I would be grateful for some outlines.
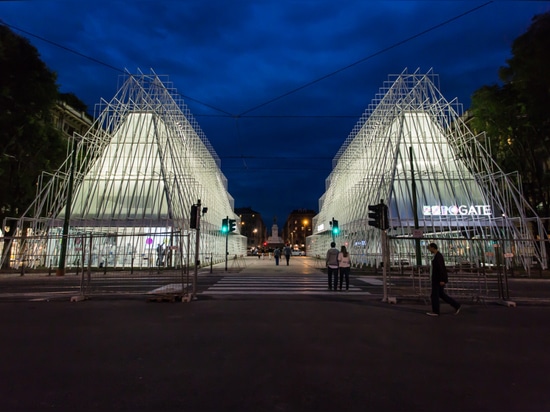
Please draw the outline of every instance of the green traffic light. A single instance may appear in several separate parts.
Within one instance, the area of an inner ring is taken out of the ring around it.
[[[339,221],[333,218],[332,223],[331,221],[332,229],[332,234],[334,235],[338,235],[340,231],[339,226]]]
[[[229,219],[225,218],[222,220],[221,231],[224,234],[228,233],[229,229]]]

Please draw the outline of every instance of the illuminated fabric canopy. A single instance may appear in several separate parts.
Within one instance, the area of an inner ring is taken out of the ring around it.
[[[415,258],[413,242],[406,240],[421,233],[425,238],[438,239],[440,243],[447,242],[447,248],[456,252],[456,260],[480,261],[491,255],[487,250],[488,244],[502,239],[513,240],[507,244],[511,254],[525,267],[532,258],[543,262],[544,248],[534,248],[534,231],[546,238],[543,226],[522,196],[515,176],[506,175],[493,161],[485,144],[485,135],[473,135],[463,120],[461,105],[454,101],[449,103],[439,91],[437,75],[430,72],[425,74],[404,72],[400,75],[390,76],[334,158],[332,172],[326,180],[326,190],[319,202],[319,213],[314,220],[314,235],[308,238],[308,253],[324,256],[331,240],[330,221],[334,218],[339,221],[341,233],[336,243],[347,244],[357,264],[374,264],[375,259],[380,260],[380,231],[368,225],[368,205],[378,204],[382,199],[389,207],[389,234],[393,241],[393,253],[414,262]]]
[[[75,237],[69,244],[69,265],[79,257],[78,236],[82,234],[92,234],[97,238],[92,249],[97,251],[92,258],[92,265],[127,266],[131,260],[127,256],[148,256],[159,244],[178,250],[187,250],[188,242],[193,256],[195,230],[190,230],[191,206],[199,200],[209,210],[201,218],[201,253],[216,258],[225,250],[225,239],[220,232],[221,220],[227,216],[238,219],[234,212],[234,202],[227,190],[227,181],[220,169],[220,160],[206,137],[178,94],[167,80],[156,75],[140,73],[136,75],[127,74],[123,76],[121,86],[110,102],[102,101],[96,108],[96,121],[83,136],[75,134],[70,142],[68,159],[53,176],[44,175],[40,180],[38,197],[18,223],[19,233],[26,224],[28,237],[26,246],[18,253],[41,253],[56,264],[63,222],[70,203],[69,236]],[[230,239],[228,250],[230,254],[243,254],[246,249],[246,238],[236,233]],[[183,241],[187,244],[182,248],[176,248],[175,244]],[[180,240],[174,240],[174,234],[178,235]]]

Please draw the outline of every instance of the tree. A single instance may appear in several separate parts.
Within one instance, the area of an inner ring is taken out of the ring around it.
[[[26,39],[13,33],[6,25],[0,25],[0,77],[2,81],[0,89],[0,139],[2,146],[0,153],[0,217],[2,221],[7,217],[19,217],[31,203],[36,195],[36,181],[42,171],[51,171],[57,168],[65,157],[66,141],[54,126],[51,120],[52,109],[58,100],[58,87],[56,83],[56,74],[47,68],[40,58],[37,49]],[[12,236],[15,225],[11,224],[7,227],[1,227],[6,237]]]
[[[512,47],[512,57],[507,60],[507,65],[500,68],[499,75],[502,85],[483,86],[473,94],[471,111],[473,118],[471,125],[475,131],[486,131],[490,139],[494,157],[499,166],[506,172],[518,171],[522,179],[524,193],[529,202],[539,215],[550,216],[550,118],[549,114],[550,102],[550,53],[550,12],[534,17],[528,30],[514,41]]]

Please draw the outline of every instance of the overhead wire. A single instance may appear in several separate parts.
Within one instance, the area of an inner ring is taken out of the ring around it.
[[[126,71],[88,55],[85,54],[56,42],[52,41],[23,29],[0,20],[0,24],[2,24],[6,26],[21,32],[64,50],[103,66],[122,74],[126,74]],[[200,104],[204,106],[220,112],[224,114],[229,117],[233,117],[236,116],[222,109],[216,107],[212,105],[191,97],[182,94],[177,92],[178,95],[188,100],[191,100]]]
[[[238,114],[234,114],[189,96],[177,93],[182,97],[224,114],[226,116],[216,115],[204,115],[198,114],[194,117],[229,117],[238,119],[243,117],[286,118],[355,118],[358,116],[304,115],[278,115],[247,116],[247,114],[322,81],[395,48],[442,27],[465,16],[475,12],[485,7],[495,1],[491,0],[452,17],[393,44],[375,52],[367,56],[302,85],[282,94],[250,108]],[[124,70],[68,47],[7,23],[1,20],[2,24],[67,51],[116,71],[124,74]]]
[[[495,1],[491,0],[444,21],[409,37],[393,44],[367,56],[352,63],[331,72],[316,79],[291,90],[267,101],[242,112],[237,116],[242,117],[248,113],[249,113],[283,98],[299,91],[348,69],[379,55],[404,44],[421,36],[437,29],[478,10],[494,2]]]

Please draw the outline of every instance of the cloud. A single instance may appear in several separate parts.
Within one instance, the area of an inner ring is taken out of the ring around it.
[[[513,1],[496,1],[486,4],[480,1],[305,1],[266,0],[262,1],[139,1],[129,2],[106,0],[79,2],[45,0],[41,1],[0,2],[0,12],[5,23],[22,30],[39,51],[46,64],[56,72],[62,91],[75,93],[92,109],[101,99],[110,100],[117,90],[118,75],[124,70],[148,72],[150,68],[160,75],[167,75],[195,116],[219,156],[236,206],[250,206],[263,214],[267,222],[275,214],[281,223],[294,208],[316,208],[336,153],[389,74],[399,74],[405,69],[426,71],[431,68],[440,75],[442,92],[449,101],[456,97],[468,108],[472,93],[480,87],[498,82],[498,70],[509,56],[512,42],[529,27],[533,16],[550,10],[549,2]]]

